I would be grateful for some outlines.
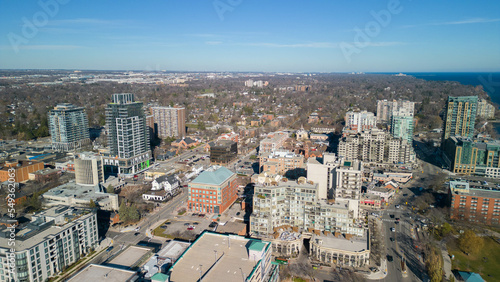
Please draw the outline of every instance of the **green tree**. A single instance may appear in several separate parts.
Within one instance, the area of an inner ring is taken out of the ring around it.
[[[476,235],[472,230],[469,229],[459,236],[458,240],[459,246],[462,251],[468,255],[470,254],[474,254],[480,251],[484,246],[484,241],[481,237]]]
[[[115,191],[113,186],[111,184],[106,188],[106,192],[110,194],[114,194]]]
[[[127,211],[129,219],[131,222],[135,222],[139,220],[140,218],[140,214],[138,210],[135,206],[136,205],[131,205],[128,209],[128,211]]]
[[[202,121],[198,121],[198,129],[201,130],[205,130],[206,128],[205,123]]]
[[[429,277],[432,282],[439,282],[443,281],[443,260],[440,250],[435,247],[430,247],[429,253],[427,256],[426,261],[425,263],[428,271]]]
[[[124,222],[129,222],[128,208],[125,203],[125,201],[122,201],[121,203],[118,211],[120,220]]]
[[[97,206],[95,202],[94,203],[93,199],[90,199],[89,206],[91,208],[96,208]]]

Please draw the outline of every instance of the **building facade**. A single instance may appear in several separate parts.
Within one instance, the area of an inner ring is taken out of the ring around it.
[[[157,130],[157,134],[159,138],[175,137],[178,138],[184,137],[186,134],[186,128],[185,124],[186,118],[186,109],[182,107],[151,107],[150,111],[154,118],[155,128]]]
[[[10,230],[2,230],[3,236],[0,236],[0,280],[5,281],[38,282],[45,281],[55,276],[77,261],[98,245],[97,217],[94,210],[63,207],[59,206],[34,214],[30,223],[18,225],[15,230],[16,235],[15,262],[18,273],[9,274],[9,264],[7,258],[9,251],[8,241]]]
[[[359,200],[361,195],[362,182],[363,170],[363,162],[355,160],[351,161],[345,161],[341,160],[340,165],[336,168],[334,174],[335,180],[335,200],[344,199],[355,200]]]
[[[146,124],[146,117],[143,110],[143,102],[135,102],[133,93],[121,93],[112,95],[112,102],[106,108],[106,125],[108,133],[108,137],[109,155],[104,158],[105,169],[110,173],[114,173],[128,175],[136,173],[149,167],[152,155],[149,146],[149,130]]]
[[[210,146],[210,163],[216,165],[227,165],[232,161],[236,160],[238,151],[237,142],[230,140],[218,140]]]
[[[84,185],[90,185],[94,186],[104,182],[104,167],[102,158],[103,157],[91,152],[86,152],[84,153],[80,153],[75,156],[74,165],[75,163],[75,179],[77,184]]]
[[[370,112],[364,111],[348,111],[345,115],[345,127],[351,130],[354,130],[358,132],[369,129],[376,126],[377,122],[377,121],[374,114]]]
[[[465,96],[455,97],[449,96],[445,106],[445,113],[443,130],[442,141],[443,142],[451,137],[458,136],[469,138],[473,138],[474,130],[478,98],[477,96]]]
[[[370,246],[369,236],[357,237],[351,238],[351,236],[347,236],[345,237],[340,234],[335,235],[330,233],[325,233],[327,234],[313,235],[310,242],[310,258],[314,261],[334,266],[341,265],[339,266],[362,267],[369,264]]]
[[[401,138],[407,140],[409,144],[412,144],[413,139],[414,121],[413,117],[411,116],[404,116],[394,115],[392,116],[391,131],[391,135],[395,138]]]
[[[491,190],[487,187],[481,187],[477,189],[470,188],[469,183],[462,181],[450,181],[449,186],[449,195],[451,207],[451,218],[457,220],[461,220],[490,225],[499,225],[500,213],[500,191],[495,190]]]
[[[201,173],[201,174],[188,184],[188,209],[191,211],[221,214],[235,202],[237,198],[237,186],[236,179],[237,175],[224,167],[216,166],[212,166]]]
[[[494,106],[483,99],[479,99],[477,106],[477,117],[485,119],[493,119],[495,115],[495,106]]]
[[[304,156],[295,154],[293,152],[285,151],[275,151],[272,153],[264,153],[259,156],[259,160],[260,172],[268,172],[271,174],[278,174],[283,175],[287,174],[291,176],[295,173],[296,174],[300,174],[300,170],[305,169],[304,162]]]
[[[386,100],[377,100],[377,122],[382,123],[390,123],[393,116],[408,117],[414,117],[414,102],[409,101],[397,100],[390,101]]]
[[[288,133],[284,132],[275,132],[270,134],[269,133],[268,137],[260,141],[259,152],[260,154],[265,153],[270,153],[281,148],[285,142],[288,138]]]
[[[68,151],[80,148],[83,145],[90,143],[90,139],[88,125],[88,117],[83,107],[77,107],[68,103],[64,103],[56,106],[53,110],[49,111],[48,115],[49,129],[52,142],[52,146],[54,150]]]
[[[14,182],[20,183],[29,180],[29,174],[43,169],[44,167],[43,162],[23,160],[10,160],[3,163],[0,168],[0,182],[7,181],[12,178],[8,174],[13,175]]]

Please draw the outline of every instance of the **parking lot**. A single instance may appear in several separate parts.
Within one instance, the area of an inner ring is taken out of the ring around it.
[[[209,225],[212,221],[206,218],[204,213],[200,218],[199,214],[187,213],[182,216],[177,216],[173,219],[168,220],[158,227],[155,231],[155,235],[170,238],[179,238],[187,240],[191,240],[195,238],[199,234],[205,230],[209,229]]]

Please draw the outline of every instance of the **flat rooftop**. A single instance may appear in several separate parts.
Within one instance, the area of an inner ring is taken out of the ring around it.
[[[112,265],[127,267],[131,267],[135,265],[141,258],[149,252],[152,250],[149,248],[140,247],[136,246],[130,246],[107,264]]]
[[[182,255],[182,253],[192,244],[179,241],[173,240],[172,240],[164,247],[158,252],[158,256],[163,257],[175,259],[175,260]]]
[[[334,249],[335,250],[339,250],[353,252],[361,252],[369,250],[367,236],[361,237],[352,237],[351,239],[347,239],[342,236],[340,238],[336,237],[332,234],[326,235],[313,235],[312,239],[313,241],[318,240],[322,240],[322,246],[328,248]]]
[[[74,282],[86,282],[95,281],[118,282],[135,281],[136,272],[107,266],[91,264],[71,278],[67,281]]]
[[[249,258],[249,248],[253,241],[263,244],[265,248],[271,244],[268,242],[261,242],[260,240],[248,239],[240,236],[215,234],[205,231],[177,261],[171,269],[170,281],[175,282],[179,282],[198,281],[200,277],[200,270],[203,277],[203,281],[243,281],[242,276],[248,277],[252,272],[257,263]],[[215,254],[219,260],[215,265]]]

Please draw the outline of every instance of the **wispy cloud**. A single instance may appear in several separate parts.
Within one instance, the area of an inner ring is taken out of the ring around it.
[[[205,44],[208,45],[219,45],[223,43],[222,41],[206,41]]]
[[[474,24],[486,23],[499,22],[500,18],[495,19],[477,18],[474,18],[470,19],[456,21],[440,22],[428,23],[412,25],[407,25],[401,27],[403,28],[411,28],[425,26],[436,26],[453,25]]]
[[[22,45],[17,47],[18,49],[23,50],[72,50],[81,48],[85,48],[83,46],[73,45]],[[12,49],[12,46],[8,45],[0,45],[0,50],[5,50]]]
[[[340,43],[334,42],[313,42],[303,43],[283,44],[279,43],[259,42],[254,43],[237,43],[234,45],[249,46],[261,47],[278,48],[339,48]],[[407,45],[403,42],[368,42],[363,44],[368,47],[384,47],[402,45]],[[356,43],[350,42],[344,42],[350,44],[354,44]]]

